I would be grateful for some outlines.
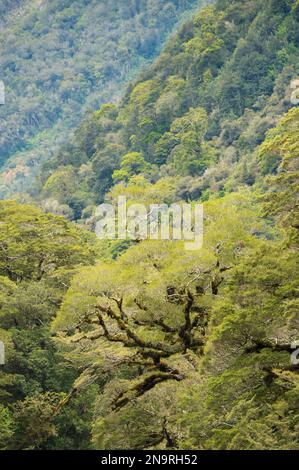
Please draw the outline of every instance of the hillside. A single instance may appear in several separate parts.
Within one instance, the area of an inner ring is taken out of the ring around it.
[[[40,183],[40,197],[46,206],[77,219],[85,219],[113,185],[127,183],[132,174],[141,174],[151,183],[161,180],[175,184],[176,188],[171,198],[206,199],[210,194],[235,189],[241,185],[251,185],[262,175],[255,162],[255,149],[264,139],[267,131],[277,123],[282,114],[292,107],[292,84],[298,77],[298,7],[292,2],[265,1],[231,2],[229,6],[224,2],[216,2],[216,9],[210,7],[195,16],[194,20],[184,25],[177,36],[165,48],[159,58],[128,90],[120,105],[106,105],[94,114],[89,114],[76,131],[75,138],[62,147],[55,157],[44,165]],[[136,171],[131,171],[125,163],[128,154],[140,161]]]
[[[158,53],[166,37],[184,16],[198,4],[197,0],[172,1],[150,0],[135,1],[121,0],[105,2],[101,0],[69,0],[59,1],[37,0],[29,2],[25,0],[1,2],[0,59],[1,80],[6,84],[6,105],[0,108],[0,166],[4,166],[1,179],[0,195],[4,197],[32,184],[31,176],[40,162],[49,158],[66,139],[71,130],[80,122],[86,110],[98,108],[102,102],[117,99],[121,93],[122,84],[130,79],[139,68],[151,61]]]
[[[299,170],[299,0],[219,0],[195,12],[180,28],[155,61],[133,81],[119,103],[107,103],[87,114],[75,132],[44,165],[30,194],[18,194],[17,201],[0,202],[0,337],[6,346],[7,362],[0,370],[0,449],[197,450],[299,450],[298,314]],[[188,252],[181,240],[98,240],[94,233],[97,204],[116,201],[119,195],[127,197],[128,204],[203,203],[204,213],[204,239],[202,248]]]

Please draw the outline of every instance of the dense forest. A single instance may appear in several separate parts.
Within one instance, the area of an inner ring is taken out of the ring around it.
[[[114,0],[49,0],[0,0],[0,78],[6,84],[6,106],[0,108],[0,167],[3,166],[0,184],[0,196],[4,197],[30,187],[40,162],[50,157],[68,137],[71,130],[79,123],[87,109],[97,109],[101,103],[118,98],[123,84],[129,80],[139,68],[143,66],[157,55],[165,38],[173,29],[200,1],[196,0]]]
[[[299,450],[299,365],[294,355],[294,344],[299,341],[298,256],[299,205],[298,198],[299,146],[299,0],[217,0],[199,8],[166,44],[157,59],[132,80],[119,102],[109,102],[94,89],[91,95],[104,102],[96,111],[88,111],[73,134],[43,162],[29,191],[18,190],[13,199],[0,201],[0,337],[6,348],[6,364],[0,367],[0,449],[100,449]],[[94,233],[98,203],[115,202],[120,194],[132,203],[202,203],[204,207],[204,244],[198,251],[186,251],[182,240],[99,240]],[[128,2],[162,6],[160,13],[170,19],[169,9],[189,10],[196,2]],[[85,96],[74,90],[74,105],[69,101],[69,112],[85,112]],[[60,88],[53,91],[52,106],[61,101]],[[84,19],[90,14],[87,1],[70,3],[84,5]],[[107,5],[106,28],[115,14]],[[79,12],[66,10],[64,22]],[[154,58],[142,49],[141,57]],[[54,15],[61,16],[55,1]],[[121,63],[130,68],[130,58]],[[68,70],[64,60],[60,67]]]

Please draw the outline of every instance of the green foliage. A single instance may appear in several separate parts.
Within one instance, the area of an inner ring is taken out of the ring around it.
[[[1,405],[0,406],[0,423],[1,429],[0,446],[0,450],[6,450],[7,448],[6,446],[14,432],[13,423],[13,419],[12,415],[9,410]]]
[[[264,141],[259,150],[259,160],[264,174],[273,173],[277,172],[278,166],[282,163],[282,169],[286,166],[288,161],[297,161],[299,154],[299,144],[298,140],[299,136],[299,112],[298,108],[292,108],[288,113],[281,121],[279,125],[272,130],[268,132],[266,140]]]
[[[95,404],[96,417],[93,428],[93,440],[96,447],[102,449],[117,448],[159,448],[185,446],[185,441],[178,441],[179,427],[175,423],[181,394],[188,393],[191,380],[203,380],[197,369],[201,360],[213,359],[209,352],[210,344],[218,330],[214,317],[219,321],[216,311],[219,297],[220,306],[234,271],[248,252],[265,243],[260,237],[271,237],[271,231],[260,221],[257,209],[248,194],[228,196],[221,200],[209,201],[205,207],[207,221],[204,248],[197,252],[186,252],[181,242],[159,242],[147,241],[131,248],[114,262],[86,269],[74,278],[72,285],[53,324],[53,331],[64,331],[61,341],[73,349],[72,355],[86,366],[80,384],[100,381],[100,397]],[[235,359],[235,351],[224,342],[221,347],[228,349]],[[78,356],[82,344],[86,347],[85,354]],[[188,417],[188,429],[193,429],[193,420]],[[241,291],[236,282],[236,292]],[[231,331],[228,337],[233,342]]]
[[[260,149],[260,158],[263,168],[268,168],[273,165],[273,161],[277,162],[276,166],[277,174],[269,178],[270,190],[265,198],[267,202],[266,209],[267,213],[273,215],[278,215],[281,222],[288,228],[292,228],[294,236],[298,238],[298,229],[299,225],[298,214],[298,193],[299,187],[298,182],[299,172],[299,108],[292,108],[283,118],[278,126],[268,134],[266,139]]]
[[[190,108],[189,112],[180,118],[175,119],[172,124],[170,130],[177,142],[170,155],[169,162],[174,168],[177,174],[183,176],[194,176],[203,174],[207,167],[215,160],[213,150],[208,144],[204,143],[204,136],[207,132],[208,120],[208,116],[204,109],[200,108],[196,109]]]
[[[65,219],[41,212],[38,208],[27,206],[21,206],[13,202],[0,202],[0,209],[1,222],[0,227],[0,273],[15,281],[30,279],[40,281],[44,276],[48,276],[56,270],[63,267],[71,269],[78,264],[89,264],[94,258],[94,253],[84,242],[84,237],[95,240],[91,235],[81,234],[78,228],[69,224]]]
[[[43,168],[39,202],[44,209],[64,215],[92,228],[94,223],[94,207],[99,201],[116,202],[119,196],[126,196],[129,203],[180,203],[185,200],[204,201],[204,245],[198,251],[186,251],[183,241],[124,240],[95,242],[94,237],[64,219],[15,202],[0,202],[0,335],[6,345],[7,363],[0,372],[0,398],[1,448],[75,449],[153,449],[276,450],[299,449],[299,397],[298,366],[290,361],[294,341],[298,341],[298,109],[290,103],[290,81],[298,75],[298,35],[298,2],[293,0],[245,1],[218,0],[214,5],[203,9],[180,29],[151,68],[132,84],[119,104],[104,104],[98,111],[88,113],[72,139]],[[59,7],[54,4],[55,22],[65,25],[74,22],[84,29],[84,17],[76,18],[76,6]],[[101,262],[93,266],[96,249]],[[35,19],[28,20],[27,29],[31,29]]]
[[[219,197],[212,197],[205,204],[205,235],[203,248],[195,253],[186,253],[181,243],[144,241],[129,249],[114,261],[85,270],[75,277],[53,324],[53,332],[60,332],[61,341],[72,350],[71,354],[85,368],[79,383],[83,388],[91,382],[99,385],[100,397],[95,402],[95,414],[92,433],[93,445],[100,449],[170,449],[273,449],[277,450],[298,449],[298,367],[290,363],[292,344],[298,337],[298,254],[297,199],[293,197],[297,178],[298,112],[294,107],[268,135],[258,150],[258,161],[265,167],[275,153],[280,164],[275,174],[259,184],[259,196],[248,190]],[[154,184],[138,174],[125,183],[116,184],[107,195],[107,200],[116,200],[118,195],[126,195],[130,202],[153,202],[156,196],[174,201],[177,196],[176,185],[179,177],[163,177]],[[194,109],[174,121],[169,131],[179,138],[196,125],[196,135],[201,142],[206,130],[206,112]],[[85,354],[78,357],[84,343]],[[193,140],[186,137],[187,146]],[[273,228],[274,216],[277,227]]]
[[[97,242],[94,236],[81,230],[61,217],[43,213],[38,207],[22,205],[9,201],[1,201],[0,208],[0,336],[5,345],[6,361],[0,372],[0,395],[2,404],[0,408],[1,434],[0,448],[16,449],[39,448],[60,445],[64,448],[73,447],[75,442],[59,420],[55,421],[56,409],[76,377],[76,369],[72,364],[68,364],[50,336],[49,324],[55,316],[71,278],[79,267],[95,262]],[[71,428],[76,429],[76,439],[81,439],[81,446],[89,446],[90,417],[87,413],[79,420],[75,417],[81,405],[79,400],[77,406],[73,404],[67,416],[67,409],[63,412]],[[55,440],[58,432],[60,428],[59,442]],[[61,445],[64,435],[68,437]]]
[[[41,182],[44,187],[40,198],[51,198],[58,201],[60,213],[70,212],[69,218],[81,219],[85,208],[101,202],[114,183],[122,182],[127,183],[132,175],[141,173],[151,182],[166,176],[181,176],[180,184],[184,186],[189,177],[189,189],[179,192],[185,199],[208,198],[214,193],[221,194],[226,191],[237,190],[239,186],[252,185],[261,175],[274,170],[279,162],[276,155],[267,158],[266,167],[258,166],[253,156],[256,149],[264,140],[267,131],[275,125],[279,116],[291,107],[291,102],[286,100],[286,91],[299,71],[293,64],[298,63],[298,23],[297,10],[291,2],[286,2],[286,8],[278,8],[275,2],[242,2],[217,1],[215,6],[209,6],[200,10],[191,21],[185,24],[166,46],[158,60],[129,87],[123,99],[118,106],[107,104],[94,114],[90,113],[77,130],[74,139],[51,160],[45,165]],[[138,155],[146,160],[138,162],[137,169],[125,168],[127,155]]]
[[[14,407],[14,419],[16,428],[12,442],[12,447],[18,449],[39,449],[47,439],[55,435],[55,427],[51,418],[55,408],[57,405],[60,397],[56,394],[47,392],[49,393],[38,395],[32,397],[28,397],[24,400],[16,403]]]
[[[115,171],[112,176],[114,182],[122,181],[127,182],[132,176],[136,175],[150,171],[150,166],[144,159],[141,153],[136,152],[132,152],[127,154],[122,157],[120,165],[120,169]]]
[[[0,38],[1,50],[0,59],[1,77],[6,87],[6,105],[0,108],[1,133],[0,140],[0,166],[7,162],[1,182],[1,194],[10,195],[24,185],[29,190],[38,165],[51,157],[68,138],[69,132],[76,127],[88,110],[95,109],[102,103],[119,97],[119,90],[138,69],[157,56],[165,39],[185,14],[191,11],[199,3],[195,0],[176,1],[146,0],[140,3],[133,0],[114,0],[104,3],[97,0],[65,0],[41,3],[25,0],[3,1],[0,7],[1,29]],[[9,173],[17,168],[11,179]],[[40,151],[41,142],[44,150]]]

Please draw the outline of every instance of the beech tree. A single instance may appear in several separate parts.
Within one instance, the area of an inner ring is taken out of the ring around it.
[[[143,242],[132,248],[113,263],[105,264],[81,272],[75,279],[53,324],[53,329],[57,335],[57,340],[72,350],[71,358],[76,363],[80,355],[79,363],[84,366],[84,371],[71,390],[69,396],[69,401],[91,383],[98,383],[101,388],[101,402],[96,407],[101,416],[95,423],[94,441],[100,446],[112,445],[120,448],[126,442],[138,442],[141,449],[159,442],[174,447],[168,427],[169,413],[159,414],[154,425],[152,418],[147,424],[143,421],[139,425],[144,429],[138,437],[134,430],[125,437],[126,422],[133,422],[136,409],[140,409],[140,419],[147,419],[146,405],[152,402],[154,396],[159,396],[160,404],[167,389],[189,382],[191,373],[196,369],[203,354],[210,325],[211,305],[222,289],[222,285],[240,253],[247,246],[255,243],[253,232],[260,225],[255,214],[249,208],[247,196],[228,196],[219,207],[212,202],[207,205],[208,220],[207,246],[200,252],[185,252],[182,242]],[[116,421],[120,427],[116,434],[112,430]],[[226,235],[233,226],[232,235],[228,240]],[[148,430],[151,422],[154,429]],[[248,218],[243,219],[245,212]]]

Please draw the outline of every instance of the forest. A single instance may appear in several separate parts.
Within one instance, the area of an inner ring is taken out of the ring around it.
[[[97,110],[102,103],[119,98],[123,84],[128,82],[140,68],[157,56],[165,39],[182,20],[199,2],[195,0],[113,0],[107,2],[102,0],[0,0],[0,77],[6,86],[6,106],[0,108],[0,194],[2,198],[30,188],[40,163],[51,157],[68,138],[87,110]]]
[[[20,1],[9,2],[3,17],[3,38],[9,29],[23,27],[20,35],[13,34],[0,55],[1,73],[14,75],[14,91],[20,98],[15,106],[1,109],[1,159],[17,164],[16,152],[27,152],[30,139],[40,156],[32,177],[18,176],[0,202],[0,340],[5,344],[5,364],[0,366],[0,450],[299,450],[299,254],[299,0],[216,0],[212,2],[147,0],[120,2],[117,12],[106,1],[55,2],[31,2],[44,5],[15,21],[9,12],[19,8]],[[98,204],[117,202],[119,196],[125,196],[129,204],[204,204],[204,236],[202,248],[188,252],[181,240],[100,240],[95,233]],[[39,59],[30,60],[30,49],[38,56],[47,43],[49,48],[47,56],[50,66],[43,73]],[[103,14],[104,31],[96,28],[90,16]],[[52,146],[37,137],[46,129],[51,135]],[[12,124],[18,121],[19,136],[11,134]],[[36,120],[36,129],[25,126],[28,119]],[[17,52],[25,62],[8,59]],[[120,46],[118,51],[108,43],[107,38]],[[57,48],[57,35],[66,35]],[[10,69],[15,62],[21,65],[19,71]],[[86,38],[93,35],[93,49]]]

